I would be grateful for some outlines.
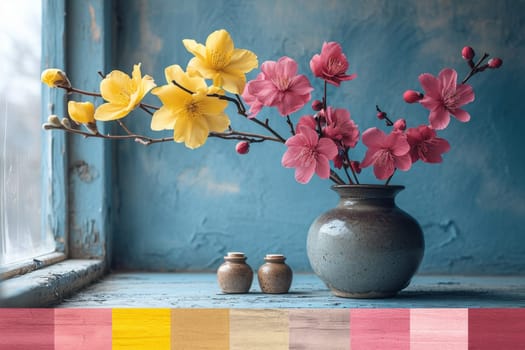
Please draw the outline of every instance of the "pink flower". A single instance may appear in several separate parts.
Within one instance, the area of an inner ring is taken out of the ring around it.
[[[326,111],[326,120],[327,124],[323,131],[324,135],[330,138],[336,142],[346,148],[347,147],[352,148],[357,144],[359,137],[359,131],[357,126],[351,118],[349,110],[343,109],[335,109],[329,106]]]
[[[247,94],[255,97],[261,105],[272,107],[274,106],[278,108],[279,112],[282,116],[288,115],[300,109],[309,101],[311,97],[310,93],[313,89],[306,76],[297,74],[297,63],[292,59],[288,57],[282,57],[277,62],[273,61],[267,61],[262,64],[261,68],[263,75],[250,82],[247,87]]]
[[[304,126],[308,127],[313,130],[316,130],[317,125],[317,121],[316,120],[313,116],[309,115],[305,115],[300,118],[297,124],[297,130],[299,133],[300,126]]]
[[[387,179],[393,174],[395,169],[406,170],[410,169],[412,163],[409,151],[410,147],[406,139],[406,135],[398,131],[394,131],[387,135],[382,131],[377,128],[370,128],[363,133],[362,138],[363,143],[368,147],[365,157],[359,167],[364,168],[374,164],[374,173],[377,178],[381,180]]]
[[[401,118],[395,121],[393,125],[393,129],[397,131],[402,131],[406,130],[406,120]]]
[[[408,129],[406,133],[408,142],[410,146],[410,151],[411,159],[413,163],[420,159],[424,162],[431,163],[438,163],[442,162],[441,154],[448,152],[450,148],[449,142],[442,138],[436,137],[436,131],[427,125],[422,125],[415,128]]]
[[[282,158],[282,165],[287,168],[295,168],[295,178],[297,182],[304,184],[308,183],[315,172],[320,178],[328,178],[330,175],[330,168],[329,161],[333,159],[338,153],[337,147],[331,139],[323,137],[319,138],[317,132],[306,126],[299,126],[297,134],[289,138],[285,143],[288,147]]]
[[[470,114],[459,107],[474,101],[474,93],[471,86],[466,84],[457,85],[457,72],[449,68],[445,68],[439,74],[437,78],[427,73],[419,75],[419,80],[425,92],[425,96],[419,102],[430,111],[429,119],[431,127],[438,130],[446,128],[450,121],[451,114],[457,119],[462,122],[466,122],[470,120]]]
[[[250,105],[250,109],[248,112],[248,118],[255,118],[258,113],[259,113],[263,106],[263,104],[258,100],[256,96],[250,94],[249,89],[250,84],[258,80],[263,80],[264,78],[264,73],[260,72],[254,80],[248,82],[245,86],[244,90],[242,94],[242,97],[247,104]]]
[[[342,51],[341,46],[335,42],[325,42],[322,47],[321,54],[314,55],[310,62],[310,66],[312,71],[315,76],[320,78],[333,85],[338,86],[340,85],[341,81],[351,80],[355,78],[356,74],[349,75],[345,74],[349,67],[349,64],[346,57]]]

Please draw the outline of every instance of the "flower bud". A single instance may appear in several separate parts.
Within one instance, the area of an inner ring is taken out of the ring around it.
[[[70,129],[71,127],[71,126],[70,122],[68,118],[62,118],[61,123],[63,127]]]
[[[311,106],[314,111],[318,111],[322,110],[323,106],[323,105],[322,101],[318,100],[314,100],[311,105]]]
[[[242,142],[238,142],[235,148],[237,153],[242,154],[246,154],[249,152],[250,144],[249,142],[245,141],[240,141]]]
[[[500,67],[502,64],[502,59],[498,58],[491,58],[488,62],[489,69],[490,68],[495,69]]]
[[[80,124],[95,123],[94,115],[95,109],[93,103],[89,102],[84,102],[68,101],[68,112],[71,119]]]
[[[413,103],[417,102],[423,98],[423,94],[419,92],[412,90],[408,90],[404,92],[403,97],[404,101],[408,103]]]
[[[468,60],[472,60],[475,55],[475,53],[472,47],[468,46],[465,46],[462,50],[461,54],[462,54],[463,59]]]
[[[406,123],[405,119],[401,119],[403,118],[396,120],[393,125],[394,130],[402,131],[406,130]]]
[[[91,122],[86,124],[87,129],[91,131],[94,134],[98,134],[98,130],[96,122]]]
[[[362,167],[361,169],[360,162],[358,161],[351,161],[350,164],[351,167],[354,172],[358,174],[361,173]]]
[[[381,111],[379,112],[378,112],[376,116],[377,116],[378,119],[382,120],[386,118],[387,114],[385,112]]]
[[[48,123],[54,126],[59,127],[61,126],[60,120],[57,115],[49,115],[48,118]]]
[[[47,85],[52,88],[60,87],[68,89],[71,88],[71,84],[67,76],[64,72],[60,70],[55,68],[50,68],[52,69],[47,69],[42,72],[41,77],[41,81]]]

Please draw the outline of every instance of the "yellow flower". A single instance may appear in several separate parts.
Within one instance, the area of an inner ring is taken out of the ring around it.
[[[103,104],[98,107],[95,113],[95,119],[103,121],[115,120],[120,119],[126,116],[134,109],[138,106],[143,98],[155,85],[153,78],[148,75],[141,77],[140,64],[134,65],[134,67],[131,77],[119,70],[115,70],[108,74],[100,83],[100,90],[102,97],[109,102]]]
[[[193,149],[200,147],[205,143],[210,132],[224,132],[230,124],[230,120],[224,112],[228,104],[226,101],[207,95],[220,93],[220,89],[216,87],[208,87],[204,79],[200,77],[192,77],[183,71],[179,65],[173,65],[165,68],[165,74],[168,84],[154,89],[151,94],[157,95],[164,105],[154,113],[151,123],[151,129],[155,130],[174,129],[174,142],[184,142],[187,147]],[[173,80],[191,92],[186,91],[172,83]]]
[[[68,101],[68,112],[70,117],[76,122],[80,124],[86,124],[95,122],[94,115],[95,109],[93,103],[89,102],[84,102]]]
[[[65,73],[59,69],[54,68],[50,68],[43,71],[41,75],[41,81],[49,86],[49,87],[54,88],[58,87],[69,88],[71,87],[70,81]]]
[[[204,78],[213,80],[213,85],[235,94],[242,94],[246,81],[245,73],[247,73],[258,66],[257,56],[253,52],[243,49],[236,49],[230,35],[226,30],[222,29],[214,32],[209,35],[206,41],[206,46],[199,44],[194,40],[187,39],[183,40],[184,47],[195,56],[188,64],[187,69],[188,73],[192,75],[198,74]]]

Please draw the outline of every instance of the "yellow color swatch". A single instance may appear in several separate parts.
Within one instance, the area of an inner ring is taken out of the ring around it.
[[[170,309],[112,309],[112,350],[125,350],[149,350],[153,349],[158,350],[170,350],[171,314]]]
[[[230,331],[229,324],[229,309],[172,309],[171,317],[172,327],[172,350],[205,350],[209,349],[220,350],[229,350],[229,336]]]
[[[230,309],[230,350],[259,350],[288,350],[289,339],[288,326],[288,313],[286,310],[264,309],[260,310],[256,309]]]

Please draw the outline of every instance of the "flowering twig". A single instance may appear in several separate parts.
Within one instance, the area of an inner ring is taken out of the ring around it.
[[[478,61],[471,69],[467,76],[463,79],[461,83],[464,84],[474,75],[482,71],[487,68],[487,65],[481,66],[481,65],[485,59],[489,57],[489,53],[484,53],[483,55]],[[473,62],[470,59],[469,62]]]
[[[287,140],[280,135],[280,134],[270,127],[268,119],[264,122],[263,122],[256,118],[249,118],[245,107],[237,94],[235,99],[227,95],[215,94],[206,95],[230,102],[234,103],[236,105],[238,114],[239,114],[261,126],[267,130],[276,137],[274,138],[270,137],[266,137],[266,140],[268,140],[283,143]],[[190,94],[194,93],[174,80],[172,80],[172,83],[184,91]],[[218,133],[214,133],[215,137]],[[262,135],[258,135],[259,137],[263,137]],[[210,137],[212,134],[210,132]]]
[[[289,125],[290,129],[292,135],[296,135],[295,134],[294,126],[291,120],[289,115],[287,115],[286,118],[287,124]]]
[[[118,135],[104,134],[97,131],[95,132],[88,132],[73,128],[62,124],[61,125],[57,125],[46,123],[42,127],[47,130],[53,129],[64,130],[71,133],[81,135],[87,138],[97,138],[119,140],[127,139],[131,139],[135,141],[144,145],[149,145],[155,143],[159,143],[169,141],[173,141],[173,137],[161,138],[151,138],[143,135],[131,133],[131,132],[124,135]]]
[[[44,129],[59,129],[76,134],[104,139],[130,139],[145,145],[170,141],[183,142],[191,149],[202,146],[208,137],[240,141],[235,148],[240,155],[248,153],[250,144],[268,141],[286,144],[288,148],[281,161],[283,167],[296,169],[295,175],[298,182],[307,184],[315,173],[322,178],[330,178],[336,185],[359,184],[358,175],[362,169],[374,164],[374,174],[388,186],[397,169],[407,171],[417,159],[430,163],[441,163],[441,155],[450,149],[448,141],[436,136],[435,130],[444,129],[452,116],[465,123],[471,116],[460,107],[475,100],[471,86],[465,85],[456,91],[457,85],[464,84],[473,76],[487,69],[495,69],[502,65],[501,58],[490,58],[486,52],[476,63],[474,50],[467,45],[461,52],[470,70],[461,83],[457,83],[457,72],[450,68],[443,69],[436,78],[427,72],[418,78],[426,94],[413,90],[406,90],[402,98],[408,103],[418,102],[431,111],[428,124],[406,130],[406,121],[401,118],[394,122],[376,105],[377,118],[394,128],[389,135],[377,128],[370,128],[361,135],[362,142],[369,149],[361,162],[351,160],[349,150],[355,147],[359,139],[359,132],[347,109],[338,109],[328,105],[327,96],[328,83],[338,87],[342,81],[353,80],[356,74],[346,74],[349,64],[338,42],[324,43],[321,53],[312,57],[310,64],[313,74],[324,81],[322,101],[314,100],[311,105],[316,114],[303,117],[296,125],[289,116],[304,106],[311,98],[312,87],[306,76],[297,73],[297,63],[288,57],[266,62],[255,80],[247,83],[244,74],[257,66],[257,57],[250,50],[244,50],[244,69],[239,76],[227,76],[232,82],[223,86],[209,87],[201,109],[202,96],[194,96],[206,80],[222,75],[231,62],[227,60],[218,65],[213,61],[206,61],[201,83],[189,78],[184,86],[174,80],[168,81],[189,95],[190,105],[185,98],[178,102],[178,90],[172,98],[162,99],[163,106],[159,107],[141,102],[145,95],[156,86],[151,76],[141,76],[140,64],[134,65],[132,76],[124,79],[98,71],[104,85],[107,80],[115,87],[98,92],[90,92],[73,87],[66,74],[58,69],[52,68],[42,72],[42,81],[51,87],[66,89],[68,95],[73,93],[105,99],[105,103],[95,110],[93,102],[68,101],[69,118],[60,119],[52,114],[44,125]],[[154,138],[132,132],[120,119],[138,107],[152,117],[151,129],[156,130],[174,129],[174,137]],[[225,111],[227,104],[218,100],[235,104],[238,114],[263,128],[262,134],[234,130]],[[280,115],[284,116],[292,137],[284,137],[270,125],[270,118],[256,117],[263,106],[278,107]],[[115,120],[122,130],[118,136],[99,132],[96,120]],[[174,77],[191,77],[176,65],[171,68]],[[185,112],[193,116],[179,124],[179,118],[185,119],[187,115],[172,113],[179,107],[185,108]],[[229,34],[223,29],[210,34],[230,41]],[[246,104],[252,108],[248,111],[240,94],[245,83]],[[196,45],[186,41],[186,48],[196,55]],[[229,50],[212,47],[229,57]],[[296,82],[291,86],[282,83],[292,80]],[[78,129],[76,124],[85,126],[85,130]],[[197,137],[188,137],[195,130]],[[206,111],[218,111],[212,116]],[[129,80],[136,89],[130,89]],[[440,108],[436,114],[436,106]]]
[[[381,110],[377,104],[376,106],[376,110],[378,114],[377,115],[378,119],[384,119],[386,123],[387,126],[393,126],[394,124],[391,119],[388,118],[387,113]]]

